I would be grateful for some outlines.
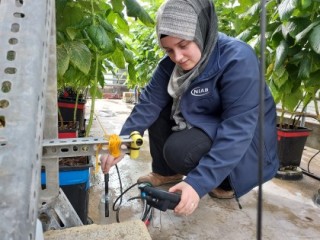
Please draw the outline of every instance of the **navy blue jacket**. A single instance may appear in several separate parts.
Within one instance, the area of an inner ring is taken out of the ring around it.
[[[260,82],[259,63],[253,49],[246,43],[219,33],[217,44],[204,71],[193,81],[186,92],[181,97],[181,111],[185,119],[192,125],[201,129],[206,132],[213,142],[211,149],[200,161],[197,167],[188,174],[184,181],[191,185],[201,197],[216,187],[228,176],[237,197],[241,196],[258,185],[259,139],[259,88]],[[134,131],[138,131],[142,134],[158,117],[162,109],[167,105],[171,98],[167,91],[167,85],[175,63],[166,56],[158,65],[149,84],[147,85],[140,98],[140,103],[134,107],[133,111],[126,121],[121,131],[120,135],[127,135]],[[264,182],[273,178],[277,171],[279,163],[277,155],[276,111],[274,101],[267,86],[265,86],[264,109],[264,147],[263,178]]]

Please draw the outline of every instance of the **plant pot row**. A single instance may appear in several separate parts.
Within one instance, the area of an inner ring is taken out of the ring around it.
[[[88,211],[89,195],[88,193],[90,185],[90,167],[92,167],[92,159],[88,156],[83,157],[68,157],[59,159],[59,185],[62,189],[76,212],[83,223],[84,224],[89,224],[88,217]],[[65,97],[59,97],[58,100],[59,114],[62,115],[58,118],[64,120],[58,122],[58,138],[76,138],[85,136],[85,120],[84,115],[85,105],[86,101],[82,99],[78,100],[77,108],[75,98]],[[42,186],[45,187],[45,171],[42,171],[41,178]],[[73,118],[75,109],[76,111],[76,122]]]

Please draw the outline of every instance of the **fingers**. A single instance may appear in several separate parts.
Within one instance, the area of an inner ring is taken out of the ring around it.
[[[188,184],[184,182],[180,182],[182,183],[177,184],[169,189],[169,192],[177,192],[177,191],[181,192],[181,199],[179,203],[174,210],[175,213],[181,215],[187,216],[193,213],[198,206],[198,204],[200,200],[199,196],[195,190]]]
[[[198,202],[188,201],[187,202],[180,204],[182,205],[178,204],[178,205],[174,210],[174,212],[180,215],[186,216],[190,215],[195,211],[198,206]]]
[[[108,155],[102,155],[100,156],[101,168],[102,172],[105,174],[109,172],[112,166],[113,166],[122,160],[124,156],[124,154],[121,154],[119,157],[115,158],[111,155],[107,154]]]
[[[105,172],[106,171],[106,167],[108,155],[101,155],[100,158],[100,163],[102,172]]]

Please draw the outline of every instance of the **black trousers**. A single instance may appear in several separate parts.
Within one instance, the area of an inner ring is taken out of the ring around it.
[[[197,166],[201,158],[211,149],[212,141],[207,134],[200,129],[195,127],[179,131],[172,131],[172,127],[174,126],[174,121],[170,119],[172,102],[160,113],[159,117],[149,129],[149,137],[150,151],[152,159],[152,171],[163,176],[169,176],[177,174],[187,175],[189,172]],[[220,185],[218,186],[226,190],[230,190],[231,188],[227,177]]]
[[[211,139],[203,131],[198,128],[187,129],[176,132],[171,129],[174,125],[174,121],[170,119],[171,111],[171,102],[161,113],[159,117],[153,125],[149,129],[150,152],[153,160],[152,163],[152,170],[160,175],[167,176],[173,175],[179,173],[185,175],[190,171],[197,166],[202,156],[210,150],[212,143]]]

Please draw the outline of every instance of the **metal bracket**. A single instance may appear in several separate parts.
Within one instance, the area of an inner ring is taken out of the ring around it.
[[[61,229],[71,227],[84,225],[74,209],[61,188],[60,188],[58,197],[53,201],[49,203],[43,203],[39,210],[39,217],[42,223],[44,231]]]
[[[92,137],[88,137],[84,138],[78,138],[56,139],[48,139],[44,140],[42,145],[43,147],[43,151],[42,156],[44,159],[49,158],[70,157],[79,156],[84,156],[95,155],[98,150],[100,154],[101,153],[109,153],[108,149],[109,141],[101,137],[100,138]],[[121,142],[123,145],[134,142],[129,136],[120,136]],[[125,145],[121,150],[125,152],[129,152]],[[101,148],[98,148],[100,144]]]

